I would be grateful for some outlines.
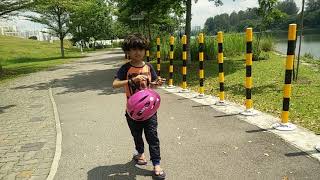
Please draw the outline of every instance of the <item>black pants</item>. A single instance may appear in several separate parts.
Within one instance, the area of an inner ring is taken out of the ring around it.
[[[157,133],[157,128],[158,124],[157,119],[157,113],[154,115],[149,119],[145,121],[140,122],[132,120],[129,116],[130,115],[126,114],[126,118],[132,135],[134,139],[135,145],[136,150],[141,154],[144,153],[144,142],[142,136],[143,131],[144,131],[145,137],[149,146],[150,158],[154,166],[160,164],[161,157],[160,156],[160,144],[159,139]]]

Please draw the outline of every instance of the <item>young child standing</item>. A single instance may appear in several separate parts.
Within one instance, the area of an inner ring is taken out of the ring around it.
[[[140,34],[134,34],[127,37],[123,43],[122,49],[130,58],[129,62],[121,66],[116,75],[113,83],[113,87],[116,88],[124,87],[126,93],[127,99],[136,92],[147,87],[155,87],[163,83],[162,79],[157,77],[157,75],[154,69],[151,64],[144,62],[145,50],[148,49],[149,44],[147,40]],[[161,169],[160,164],[161,157],[160,156],[160,144],[157,132],[157,128],[158,124],[157,119],[157,112],[148,120],[139,122],[134,120],[126,113],[125,115],[127,120],[127,122],[134,140],[136,150],[139,154],[132,156],[138,165],[146,165],[147,161],[144,152],[144,142],[142,136],[143,131],[144,131],[147,142],[149,145],[150,158],[153,164],[154,168],[153,172],[155,176],[161,179],[165,179],[165,172]]]

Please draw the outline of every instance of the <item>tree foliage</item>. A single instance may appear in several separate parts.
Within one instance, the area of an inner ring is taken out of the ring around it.
[[[112,6],[107,2],[103,0],[88,0],[83,2],[79,5],[74,7],[72,11],[71,11],[69,28],[72,35],[74,41],[85,40],[83,41],[89,42],[90,39],[94,40],[105,39],[110,39],[113,37],[112,20]]]
[[[37,15],[31,16],[25,16],[31,20],[31,21],[45,25],[49,31],[48,33],[52,34],[60,39],[60,42],[61,56],[64,57],[64,50],[63,41],[65,37],[69,32],[69,28],[68,24],[70,19],[70,13],[74,7],[79,1],[73,0],[39,0],[38,4],[34,7],[31,10],[39,15],[38,17]]]
[[[0,3],[0,17],[5,18],[9,17],[10,16],[14,15],[19,11],[26,9],[30,7],[36,3],[36,1],[30,0],[1,0]]]

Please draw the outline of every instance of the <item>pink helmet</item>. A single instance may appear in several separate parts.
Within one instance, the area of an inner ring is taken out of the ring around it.
[[[160,97],[158,93],[151,89],[145,89],[139,91],[135,93],[128,99],[127,104],[127,112],[130,117],[134,120],[139,121],[143,121],[147,120],[155,114],[160,105]]]

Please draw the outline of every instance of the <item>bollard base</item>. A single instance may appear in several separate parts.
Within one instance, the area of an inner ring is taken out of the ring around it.
[[[191,91],[187,89],[182,89],[177,92],[179,93],[189,93]]]
[[[257,112],[253,109],[247,109],[239,114],[246,116],[250,116],[257,115]]]
[[[277,123],[273,125],[273,128],[277,129],[275,130],[284,131],[291,131],[296,129],[296,126],[294,124],[290,123]]]
[[[227,105],[225,101],[218,101],[214,104],[217,106],[226,106]]]
[[[166,89],[172,89],[176,87],[172,85],[168,85],[167,87],[166,85]]]
[[[202,99],[206,98],[204,94],[198,94],[198,96],[196,96],[196,98],[201,99]]]
[[[315,146],[315,149],[320,152],[320,144],[319,144]]]

